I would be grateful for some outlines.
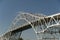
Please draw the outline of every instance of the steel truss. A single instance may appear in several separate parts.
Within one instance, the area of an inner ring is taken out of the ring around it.
[[[45,39],[48,39],[51,38],[51,40],[54,38],[57,40],[59,39],[56,37],[57,33],[60,33],[60,13],[55,15],[47,16],[41,14],[40,15],[30,14],[28,13],[21,12],[16,16],[16,18],[12,21],[12,24],[10,25],[10,27],[8,31],[9,33],[8,34],[5,34],[5,36],[3,38],[7,40],[17,40],[18,38],[20,38],[22,31],[19,31],[19,32],[12,32],[12,30],[14,30],[23,26],[23,25],[30,24],[33,29],[34,30],[37,36],[38,40],[42,40],[43,39],[45,40]],[[48,38],[46,36],[45,34],[48,34],[48,35],[53,35],[52,39],[51,37],[48,37]],[[22,21],[22,20],[24,20]],[[25,21],[23,22],[23,21]],[[17,34],[19,34],[17,35]],[[22,23],[22,24],[21,23]]]

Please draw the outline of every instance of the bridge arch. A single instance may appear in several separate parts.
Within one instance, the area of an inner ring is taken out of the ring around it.
[[[53,33],[59,33],[60,32],[60,30],[59,30],[60,27],[59,26],[60,26],[60,13],[54,15],[51,15],[51,16],[46,16],[41,14],[40,15],[30,14],[30,13],[25,13],[23,12],[23,13],[20,13],[15,18],[10,26],[12,27],[2,36],[6,38],[12,39],[11,38],[16,38],[17,36],[20,37],[21,36],[22,31],[29,29],[29,28],[33,28],[34,31],[34,30],[37,36],[38,40],[44,38],[45,39],[45,37],[42,36],[46,33],[51,33],[49,35]],[[15,34],[19,34],[19,36]],[[52,37],[53,38],[56,36]],[[21,23],[23,23],[21,24]],[[16,24],[18,24],[16,25]],[[40,35],[40,34],[42,34]],[[19,25],[18,25],[19,24]],[[54,30],[53,29],[54,29]],[[39,36],[40,36],[40,37]],[[57,38],[58,39],[58,38]]]

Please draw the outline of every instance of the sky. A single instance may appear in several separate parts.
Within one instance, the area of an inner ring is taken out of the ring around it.
[[[59,13],[60,12],[60,0],[0,0],[0,35],[2,35],[4,32],[7,31],[12,21],[13,21],[14,18],[15,18],[15,16],[17,16],[18,13],[16,12],[23,11],[23,12],[41,13],[46,15],[51,15],[56,13]],[[29,30],[24,32],[23,34],[26,34],[27,35],[26,38],[27,38],[28,35],[32,38],[31,40],[33,40],[35,37],[32,36],[30,35],[36,35],[34,34],[34,31],[32,31],[32,29],[29,29]],[[31,32],[31,34],[29,35],[29,32]],[[25,38],[25,37],[24,37],[25,35],[23,37]],[[28,33],[27,32],[28,32]],[[28,35],[27,35],[28,34]]]

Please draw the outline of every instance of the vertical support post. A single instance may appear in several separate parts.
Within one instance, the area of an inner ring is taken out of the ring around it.
[[[9,40],[16,40],[21,37],[21,35],[22,31],[18,32],[13,33],[15,32],[11,33],[11,37],[10,35]]]

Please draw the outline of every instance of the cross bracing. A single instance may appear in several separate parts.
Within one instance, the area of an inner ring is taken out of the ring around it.
[[[20,15],[19,13],[13,21],[11,25],[10,24],[11,28],[5,33],[6,34],[2,36],[5,37],[7,39],[8,38],[9,39],[10,38],[11,40],[11,37],[15,38],[15,35],[18,36],[15,34],[20,33],[18,34],[23,33],[21,32],[27,29],[32,28],[33,28],[36,34],[45,33],[60,33],[60,30],[56,28],[60,28],[59,25],[60,27],[60,13],[54,15],[48,16],[47,16],[40,14],[39,16],[37,15],[26,13],[20,13]],[[55,31],[51,28],[53,28],[57,31]]]

